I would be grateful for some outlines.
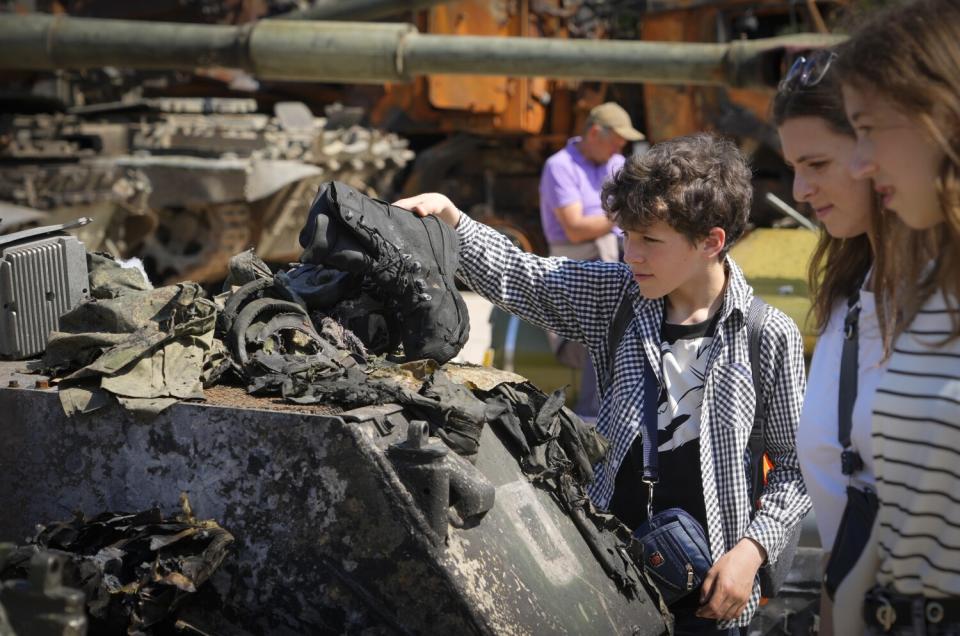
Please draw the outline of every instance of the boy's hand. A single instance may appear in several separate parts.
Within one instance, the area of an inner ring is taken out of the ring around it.
[[[447,196],[437,193],[425,193],[395,201],[393,205],[410,210],[422,217],[430,215],[435,215],[454,229],[460,221],[461,212]]]
[[[745,608],[750,598],[756,573],[766,558],[765,550],[751,539],[744,538],[731,550],[722,556],[707,573],[700,594],[700,607],[695,615],[702,618],[721,620],[731,620],[739,616]]]

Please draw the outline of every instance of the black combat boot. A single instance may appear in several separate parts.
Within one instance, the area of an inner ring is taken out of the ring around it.
[[[407,359],[430,358],[442,363],[454,357],[464,345],[469,332],[469,321],[466,306],[454,283],[459,253],[459,243],[456,233],[435,216],[422,218],[406,210],[366,196],[338,181],[323,184],[311,207],[307,223],[300,234],[300,243],[304,248],[302,262],[322,264],[344,271],[362,274],[382,292],[386,300],[395,304],[402,319],[401,339]]]

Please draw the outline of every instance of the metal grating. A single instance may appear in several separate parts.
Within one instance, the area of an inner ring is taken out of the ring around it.
[[[3,251],[0,260],[0,300],[2,304],[0,315],[0,355],[17,358],[28,357],[42,352],[45,348],[49,332],[58,328],[59,317],[77,305],[87,294],[87,273],[85,253],[82,244],[71,236],[57,236],[9,247]]]

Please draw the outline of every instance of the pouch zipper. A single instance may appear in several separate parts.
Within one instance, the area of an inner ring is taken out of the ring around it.
[[[694,573],[692,564],[686,564],[687,578],[687,589],[688,591],[693,589],[694,577]]]

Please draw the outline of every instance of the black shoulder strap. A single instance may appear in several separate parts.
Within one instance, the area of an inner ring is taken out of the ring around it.
[[[851,448],[852,414],[858,391],[859,317],[861,309],[860,298],[860,287],[848,300],[848,309],[844,323],[844,339],[842,347],[840,373],[838,387],[838,440],[842,448],[841,459],[842,474],[849,476],[863,469],[863,461],[859,454]]]
[[[657,446],[657,434],[658,426],[657,417],[658,383],[650,366],[650,362],[644,355],[643,396],[644,394],[644,404],[642,424],[642,460],[643,482],[648,485],[647,509],[648,519],[652,514],[652,507],[654,495],[654,484],[658,483],[659,471],[659,460]],[[616,352],[629,324],[635,316],[630,297],[624,294],[615,312],[608,335],[608,364],[605,370],[604,385],[608,390],[612,383]]]
[[[762,389],[762,372],[760,366],[761,350],[761,337],[763,325],[766,314],[767,304],[757,296],[754,296],[749,309],[746,324],[749,341],[749,356],[751,367],[751,373],[755,390],[756,400],[753,426],[751,432],[749,440],[749,447],[751,458],[751,480],[753,499],[755,503],[758,499],[763,487],[763,471],[764,439],[766,415],[766,401]]]
[[[749,309],[746,324],[749,341],[749,357],[756,398],[754,421],[749,440],[749,446],[751,458],[751,480],[753,500],[757,501],[763,486],[764,431],[766,416],[766,401],[762,389],[762,375],[760,367],[760,344],[763,325],[768,305],[760,297],[754,296]],[[604,386],[609,387],[613,377],[616,351],[634,314],[629,297],[625,295],[620,301],[611,324],[608,336],[608,364],[604,372]]]
[[[612,381],[616,352],[628,326],[634,316],[633,307],[629,295],[625,294],[622,298],[616,310],[608,335],[608,364],[605,370],[605,374],[603,386],[608,388]]]
[[[759,366],[760,352],[760,341],[763,323],[766,313],[767,303],[758,297],[754,295],[747,318],[747,327],[749,338],[749,355],[751,366],[751,372],[758,404],[763,404],[761,386],[761,374]],[[634,314],[632,304],[625,294],[618,306],[613,319],[608,336],[608,366],[605,372],[604,383],[605,387],[612,381],[616,351]],[[754,424],[751,440],[756,434],[762,444],[765,415],[765,409],[755,409]]]

